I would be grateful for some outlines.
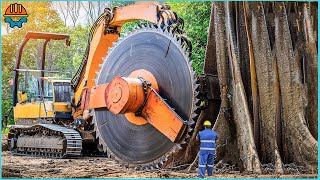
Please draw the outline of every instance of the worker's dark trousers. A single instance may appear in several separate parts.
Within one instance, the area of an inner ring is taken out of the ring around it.
[[[202,178],[205,176],[206,166],[208,169],[207,168],[208,176],[212,176],[213,175],[214,159],[214,154],[200,154],[199,161],[198,173],[198,177]]]

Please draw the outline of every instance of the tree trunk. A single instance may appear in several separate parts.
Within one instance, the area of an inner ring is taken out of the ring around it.
[[[187,148],[180,150],[179,156],[184,155],[177,163],[192,163],[199,149],[199,143],[194,141],[198,131],[202,129],[202,124],[207,118],[214,122],[214,130],[218,133],[219,139],[217,143],[217,161],[237,165],[241,171],[255,173],[263,173],[262,164],[273,164],[275,173],[285,173],[285,164],[293,163],[304,168],[310,172],[317,173],[318,165],[317,154],[318,150],[317,137],[318,116],[317,107],[318,94],[317,29],[314,25],[317,18],[317,3],[245,2],[213,2],[204,70],[206,76],[217,76],[219,82],[220,102],[216,99],[210,99],[208,94],[213,94],[218,89],[209,83],[206,88],[208,92],[204,96],[209,103],[202,111],[195,125],[194,130]]]

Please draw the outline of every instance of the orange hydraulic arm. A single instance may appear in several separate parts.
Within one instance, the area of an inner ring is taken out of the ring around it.
[[[113,13],[113,17],[107,25],[104,21],[101,22],[95,31],[90,46],[89,54],[85,68],[82,70],[80,79],[75,88],[74,92],[75,102],[76,105],[83,93],[84,88],[91,87],[95,85],[94,79],[97,76],[96,71],[100,70],[99,64],[101,64],[103,59],[107,54],[108,48],[112,47],[112,43],[116,42],[119,36],[121,30],[121,26],[127,22],[138,20],[145,20],[156,24],[165,23],[167,22],[167,19],[175,20],[175,15],[171,11],[166,9],[166,7],[158,3],[154,2],[137,2],[137,3],[127,6],[115,9]],[[107,28],[111,29],[115,29],[116,32],[110,33],[105,33]]]
[[[114,10],[112,18],[108,21],[102,21],[96,28],[90,44],[90,48],[86,64],[86,66],[82,69],[81,76],[75,88],[74,92],[75,104],[79,104],[73,116],[74,118],[81,117],[87,119],[89,115],[85,115],[88,110],[96,108],[106,108],[111,112],[115,114],[124,114],[129,121],[138,125],[149,123],[155,127],[173,142],[177,142],[185,129],[185,123],[161,97],[158,93],[158,88],[157,81],[151,73],[143,69],[136,70],[128,77],[116,77],[108,84],[104,84],[96,86],[94,80],[97,76],[96,72],[100,70],[99,64],[103,63],[102,58],[106,56],[108,49],[113,43],[117,41],[122,25],[127,22],[137,20],[146,20],[158,25],[162,24],[165,25],[170,20],[176,22],[176,15],[166,7],[158,3],[150,2],[140,2]]]

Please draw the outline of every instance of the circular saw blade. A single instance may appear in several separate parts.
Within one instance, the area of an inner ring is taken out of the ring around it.
[[[166,101],[184,120],[191,120],[195,98],[194,95],[194,76],[188,56],[183,48],[181,48],[181,44],[173,34],[169,32],[154,28],[142,28],[121,38],[109,51],[106,57],[96,80],[97,85],[108,83],[116,76],[126,77],[132,72],[139,69],[144,69],[152,73],[155,77],[159,86],[159,93]],[[119,159],[127,164],[132,164],[136,165],[143,164],[155,164],[173,151],[176,145],[150,124],[138,125],[129,122],[123,114],[116,115],[103,108],[94,110],[95,126],[100,143],[106,149],[113,154]]]

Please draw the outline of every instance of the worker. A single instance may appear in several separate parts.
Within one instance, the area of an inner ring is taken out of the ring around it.
[[[212,128],[211,122],[208,120],[206,120],[203,125],[204,126],[204,130],[200,131],[197,136],[198,142],[200,139],[200,147],[199,158],[198,177],[200,178],[204,178],[206,169],[207,167],[208,176],[212,176],[213,175],[214,161],[215,152],[216,144],[216,140],[218,139],[218,135],[217,134]]]

